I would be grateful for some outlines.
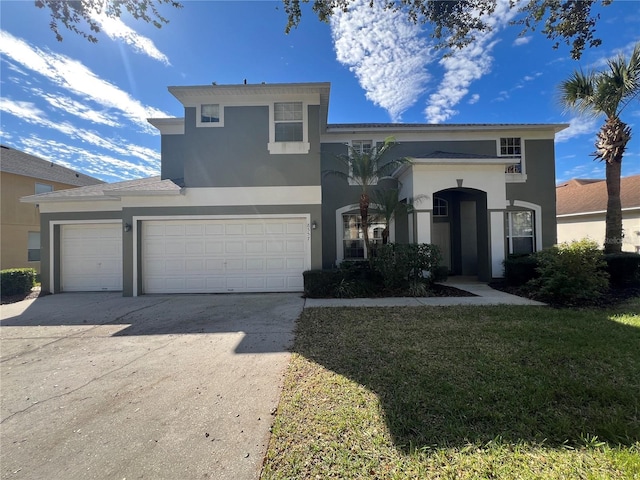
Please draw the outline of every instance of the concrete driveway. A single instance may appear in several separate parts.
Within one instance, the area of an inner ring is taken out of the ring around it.
[[[298,294],[145,296],[125,299],[118,293],[66,293],[2,306],[0,327],[1,467],[2,479],[255,479],[259,474],[289,353],[294,323],[305,303]]]

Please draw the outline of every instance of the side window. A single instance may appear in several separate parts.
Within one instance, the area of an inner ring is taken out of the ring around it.
[[[53,190],[53,186],[48,184],[36,183],[35,186],[35,194],[45,193],[52,192]]]
[[[275,142],[303,142],[303,106],[302,102],[280,102],[274,104]]]
[[[526,211],[515,211],[507,212],[506,227],[509,254],[522,254],[531,253],[535,251],[534,211],[524,210]]]
[[[30,262],[35,262],[40,261],[40,232],[28,232],[28,246],[27,244],[28,249],[27,256],[28,256],[27,260]]]

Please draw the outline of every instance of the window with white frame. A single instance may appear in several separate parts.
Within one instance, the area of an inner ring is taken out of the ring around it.
[[[220,123],[220,104],[203,104],[200,108],[200,123],[205,124],[211,124]]]
[[[518,161],[505,166],[505,173],[519,174],[524,173],[522,170],[522,139],[519,137],[504,137],[499,139],[499,155],[509,157],[517,157]]]
[[[433,204],[433,217],[448,217],[448,202],[440,197],[434,197]]]
[[[53,186],[48,184],[36,183],[35,184],[35,194],[47,193],[53,191]]]
[[[365,259],[364,238],[364,233],[360,214],[348,213],[343,215],[343,258],[346,260],[361,259]],[[368,231],[371,244],[382,244],[382,233],[385,227],[383,223],[371,223],[368,227]]]
[[[303,102],[278,102],[274,104],[275,142],[303,142]]]
[[[351,147],[349,151],[350,158],[354,153],[361,155],[369,154],[373,147],[373,140],[351,140]],[[353,173],[353,167],[351,161],[349,163],[349,185],[356,185],[357,183],[352,179]],[[377,183],[376,179],[372,179],[372,185]],[[376,168],[374,165],[374,169]]]
[[[535,245],[534,212],[529,210],[523,210],[521,211],[508,211],[506,217],[506,227],[508,246],[509,254],[522,254],[533,253],[535,250]]]
[[[35,262],[40,261],[40,232],[28,232],[28,250],[27,254],[28,256],[27,260],[30,262]]]

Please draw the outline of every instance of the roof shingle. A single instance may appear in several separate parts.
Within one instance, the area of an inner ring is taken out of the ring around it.
[[[606,211],[608,195],[606,187],[606,183],[604,179],[573,179],[556,186],[557,215],[566,215]],[[640,175],[621,178],[621,201],[623,209],[634,208],[640,208]]]

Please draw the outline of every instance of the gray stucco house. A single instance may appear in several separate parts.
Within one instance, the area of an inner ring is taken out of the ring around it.
[[[484,281],[502,276],[502,262],[508,253],[534,251],[556,243],[554,137],[564,124],[470,124],[460,125],[390,124],[327,124],[330,86],[327,82],[326,83],[217,85],[169,87],[169,91],[184,105],[184,118],[148,119],[161,133],[161,173],[159,177],[92,186],[28,197],[22,200],[39,204],[41,216],[42,284],[44,291],[122,290],[126,297],[149,293],[303,291],[303,270],[331,267],[344,260],[364,257],[358,207],[359,187],[321,172],[338,167],[334,155],[347,152],[347,145],[364,150],[392,135],[398,143],[389,153],[389,158],[410,157],[413,163],[393,174],[400,183],[401,198],[424,197],[410,216],[396,219],[391,229],[391,241],[439,244],[452,274],[473,275]],[[382,226],[370,226],[370,236],[378,241]]]

